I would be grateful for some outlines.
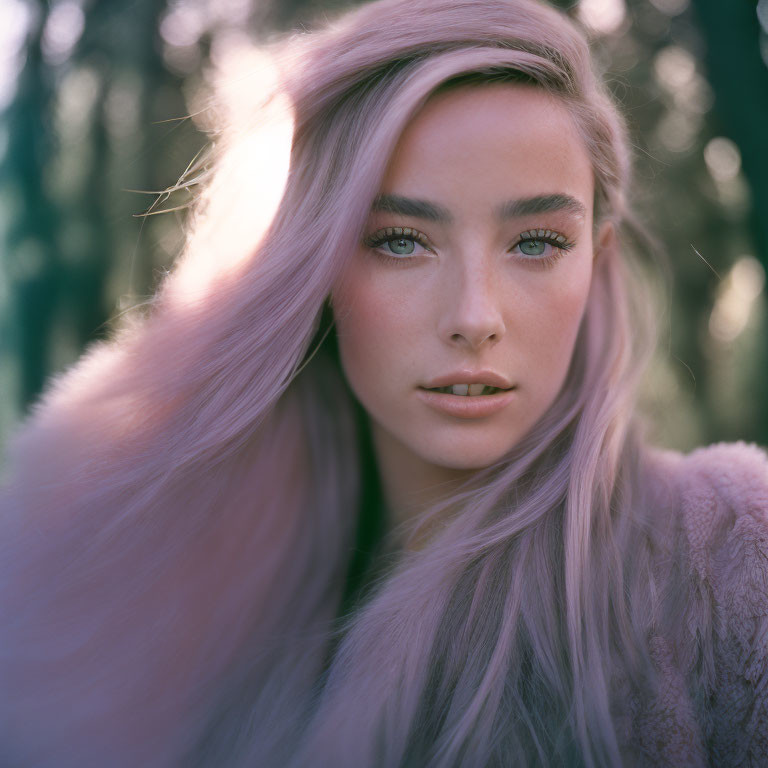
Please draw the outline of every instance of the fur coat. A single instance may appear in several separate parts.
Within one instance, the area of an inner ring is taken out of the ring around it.
[[[653,451],[650,466],[656,501],[654,507],[659,543],[655,587],[665,600],[667,621],[651,641],[651,654],[664,682],[653,700],[641,701],[628,690],[615,698],[624,704],[624,711],[618,715],[629,764],[659,768],[689,766],[768,766],[768,457],[759,447],[741,442],[703,447],[686,456],[672,451]]]

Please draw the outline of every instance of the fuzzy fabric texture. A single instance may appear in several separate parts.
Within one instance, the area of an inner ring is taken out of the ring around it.
[[[651,641],[651,654],[660,673],[661,684],[653,695],[644,698],[627,689],[618,691],[617,701],[623,701],[624,711],[617,715],[626,744],[627,764],[660,767],[701,766],[768,766],[768,455],[758,446],[741,442],[706,446],[686,456],[670,451],[654,451],[651,456],[649,481],[653,482],[655,526],[660,538],[656,587],[663,602],[663,617]]]

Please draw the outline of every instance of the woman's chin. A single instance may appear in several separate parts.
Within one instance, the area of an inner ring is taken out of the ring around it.
[[[434,465],[453,470],[481,470],[493,465],[500,461],[512,446],[490,451],[488,445],[474,450],[465,446],[459,446],[455,445],[445,446],[443,451],[433,445],[430,451],[420,452],[424,460]]]

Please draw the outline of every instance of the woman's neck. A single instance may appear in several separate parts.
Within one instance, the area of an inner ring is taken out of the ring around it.
[[[434,504],[444,499],[464,482],[475,474],[475,469],[457,469],[434,464],[413,453],[377,424],[371,423],[371,435],[385,503],[387,509],[390,528],[407,525],[418,519]],[[408,550],[421,549],[441,525],[440,520],[434,520],[415,537],[403,544]]]

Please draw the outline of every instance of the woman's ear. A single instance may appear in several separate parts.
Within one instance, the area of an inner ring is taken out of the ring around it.
[[[600,225],[597,232],[594,247],[593,260],[605,258],[606,255],[616,250],[618,243],[616,228],[613,221],[609,220],[605,220]]]

